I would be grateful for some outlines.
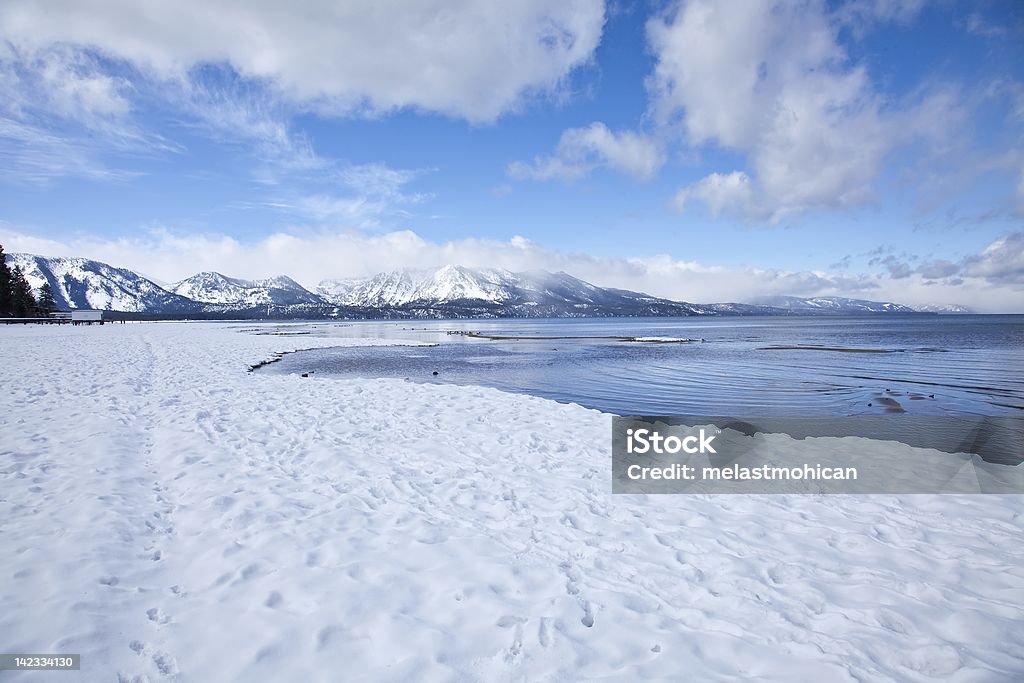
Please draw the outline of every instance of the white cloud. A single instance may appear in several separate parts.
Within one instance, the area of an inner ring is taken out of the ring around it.
[[[380,201],[371,200],[365,197],[338,197],[326,195],[310,195],[299,199],[295,204],[287,207],[319,221],[335,221],[345,224],[369,227],[377,225],[377,219],[386,209],[386,205]]]
[[[395,199],[405,202],[418,202],[428,197],[422,194],[408,194],[403,191],[403,187],[410,183],[423,173],[423,169],[397,169],[380,162],[374,163],[346,165],[339,169],[337,174],[339,179],[343,184],[364,195],[376,196]]]
[[[36,237],[0,223],[0,242],[7,252],[84,256],[131,269],[170,283],[203,270],[214,270],[236,277],[257,278],[286,273],[310,288],[323,279],[364,276],[387,270],[436,266],[452,263],[475,267],[561,270],[599,285],[649,292],[654,295],[693,302],[748,301],[763,295],[784,294],[803,296],[835,295],[894,301],[912,305],[935,303],[962,304],[983,312],[1024,312],[1024,262],[1021,257],[1024,240],[1019,233],[999,240],[961,264],[958,278],[936,279],[919,273],[903,274],[899,278],[820,271],[790,271],[767,268],[719,266],[679,260],[667,255],[604,257],[550,250],[519,236],[506,241],[468,238],[444,242],[430,241],[409,230],[374,234],[354,231],[309,232],[296,229],[246,243],[218,234],[181,236],[162,229],[129,238],[111,239],[80,237],[63,240]],[[958,268],[947,265],[941,270],[952,275]],[[929,268],[928,276],[939,275]]]
[[[650,19],[647,26],[649,43],[656,57],[656,66],[648,81],[652,113],[663,126],[677,131],[690,148],[717,147],[744,154],[747,168],[716,171],[683,191],[680,198],[705,200],[713,213],[727,212],[753,220],[777,221],[802,212],[860,206],[874,199],[874,185],[890,152],[922,136],[931,141],[949,139],[955,126],[964,122],[953,99],[920,92],[900,110],[877,94],[864,67],[851,63],[836,36],[838,21],[821,1],[720,3],[709,0],[688,0],[677,5],[673,12]],[[918,12],[919,6],[877,1],[842,6],[855,21],[906,21]]]
[[[3,98],[2,109],[8,113],[21,116],[33,111],[41,111],[75,121],[90,129],[108,132],[114,127],[123,125],[132,108],[130,97],[133,88],[127,79],[105,73],[97,58],[64,45],[56,45],[28,54],[21,53],[10,44],[0,43],[0,94]]]
[[[211,139],[228,144],[244,143],[259,165],[252,171],[256,180],[270,185],[277,184],[283,176],[293,172],[322,170],[329,163],[317,155],[310,140],[303,135],[294,133],[288,123],[289,115],[283,102],[272,94],[246,84],[234,82],[229,75],[221,73],[217,83],[213,85],[198,77],[188,81],[167,83],[163,87],[163,96],[175,109],[189,117],[179,123],[200,129]]]
[[[130,178],[135,174],[110,167],[101,161],[102,152],[101,145],[53,134],[34,125],[14,120],[0,115],[0,179],[10,182],[34,185],[44,185],[56,177],[69,176],[106,181]]]
[[[136,174],[110,167],[104,159],[112,152],[139,154],[155,150],[169,151],[176,148],[159,136],[146,133],[133,122],[131,98],[134,89],[127,79],[106,74],[96,58],[63,46],[55,46],[30,55],[21,54],[0,38],[0,156],[4,161],[0,171],[0,178],[17,183],[44,184],[56,177],[69,176],[99,180],[122,179]]]
[[[303,175],[298,173],[299,182],[276,188],[268,198],[256,201],[241,201],[232,203],[233,209],[269,209],[317,222],[376,232],[386,227],[393,230],[402,220],[414,217],[411,208],[433,199],[433,193],[409,191],[407,186],[432,169],[408,169],[394,168],[380,162],[364,164],[352,164],[320,158],[320,168],[314,173]]]
[[[698,182],[679,191],[674,198],[673,204],[677,210],[682,211],[691,199],[701,200],[707,206],[712,215],[716,216],[726,210],[748,211],[754,200],[753,190],[749,177],[743,171],[737,171],[727,174],[712,173]]]
[[[352,195],[342,196],[323,194],[303,196],[290,203],[286,202],[279,206],[321,222],[328,221],[367,230],[377,230],[393,219],[411,216],[405,207],[421,203],[433,198],[432,194],[420,192],[408,192],[404,188],[426,171],[422,169],[398,169],[379,162],[366,164],[343,164],[334,169],[329,178],[351,191]]]
[[[92,60],[81,54],[65,49],[57,49],[41,55],[34,66],[34,75],[38,77],[40,90],[49,98],[52,110],[66,117],[78,120],[93,128],[103,127],[106,122],[121,120],[132,110],[128,95],[131,89],[128,80],[104,74]]]
[[[553,155],[535,158],[533,163],[514,162],[509,165],[508,172],[513,178],[543,180],[554,179],[573,180],[586,174],[597,167],[608,167],[628,174],[640,180],[648,180],[654,177],[664,164],[664,154],[659,144],[648,136],[632,131],[613,132],[600,122],[596,122],[587,127],[569,129],[564,131]]]
[[[968,276],[981,277],[993,282],[1024,285],[1024,232],[1017,232],[1006,236],[993,242],[980,253],[966,259],[962,273]]]
[[[856,28],[863,28],[865,24],[880,22],[892,22],[905,24],[915,18],[925,5],[925,0],[847,0],[836,9],[837,17],[844,24],[852,25]]]
[[[574,69],[588,62],[599,42],[605,17],[603,0],[493,2],[486,0],[404,2],[400,0],[348,3],[325,0],[285,3],[274,0],[179,0],[172,3],[143,0],[7,0],[0,5],[0,38],[29,54],[61,44],[94,50],[112,59],[122,60],[160,80],[188,80],[200,66],[226,64],[244,78],[260,81],[291,102],[325,112],[343,114],[384,112],[407,107],[438,112],[475,121],[490,121],[517,108],[532,94],[557,91]]]
[[[980,12],[973,12],[966,18],[965,27],[968,33],[988,38],[997,38],[1005,36],[1010,32],[1006,26],[999,25],[989,22]]]
[[[662,122],[680,121],[687,143],[696,146],[711,144],[748,153],[755,187],[745,184],[736,212],[757,219],[778,220],[790,214],[818,208],[840,208],[859,204],[871,197],[871,184],[888,149],[891,132],[882,119],[864,69],[848,66],[821,3],[717,3],[695,0],[682,4],[674,15],[655,18],[648,23],[648,36],[658,61],[649,83],[653,110]],[[718,173],[698,183],[691,194],[700,198],[721,183]]]

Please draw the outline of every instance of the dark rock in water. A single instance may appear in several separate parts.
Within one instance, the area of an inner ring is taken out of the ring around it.
[[[438,371],[433,371],[432,375],[435,376],[437,376],[439,374]]]
[[[301,377],[305,378],[309,377],[309,373],[303,373],[302,372]]]

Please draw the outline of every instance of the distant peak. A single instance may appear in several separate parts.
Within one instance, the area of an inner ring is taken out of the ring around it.
[[[268,284],[278,285],[299,286],[295,280],[286,275],[277,275],[262,281]]]
[[[206,281],[212,280],[223,281],[227,281],[231,279],[216,271],[202,271],[182,280],[181,282]]]

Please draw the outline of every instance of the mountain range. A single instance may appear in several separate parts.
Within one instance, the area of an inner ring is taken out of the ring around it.
[[[969,312],[959,307],[939,307],[931,311],[916,310],[902,304],[833,297],[767,297],[752,303],[697,304],[670,300],[632,291],[596,286],[563,272],[553,273],[539,270],[518,272],[496,269],[474,269],[451,265],[434,269],[393,271],[366,278],[324,280],[312,292],[285,275],[259,280],[246,280],[206,271],[165,287],[135,272],[82,258],[51,258],[27,254],[7,254],[8,264],[21,267],[34,289],[48,281],[60,309],[92,308],[168,317],[279,318],[455,318],[484,317],[598,317],[631,316],[904,314],[924,312]]]

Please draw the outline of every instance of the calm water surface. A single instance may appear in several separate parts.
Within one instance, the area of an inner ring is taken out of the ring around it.
[[[320,336],[367,337],[435,343],[435,347],[355,347],[313,350],[291,354],[259,371],[369,378],[407,378],[412,381],[483,385],[582,405],[617,414],[865,415],[906,412],[912,414],[1024,415],[1024,316],[898,316],[835,318],[736,318],[414,321],[311,324],[288,331]],[[611,336],[655,336],[704,340],[691,343],[652,344],[600,338]],[[448,331],[519,337],[546,337],[542,340],[487,340],[452,334]]]

